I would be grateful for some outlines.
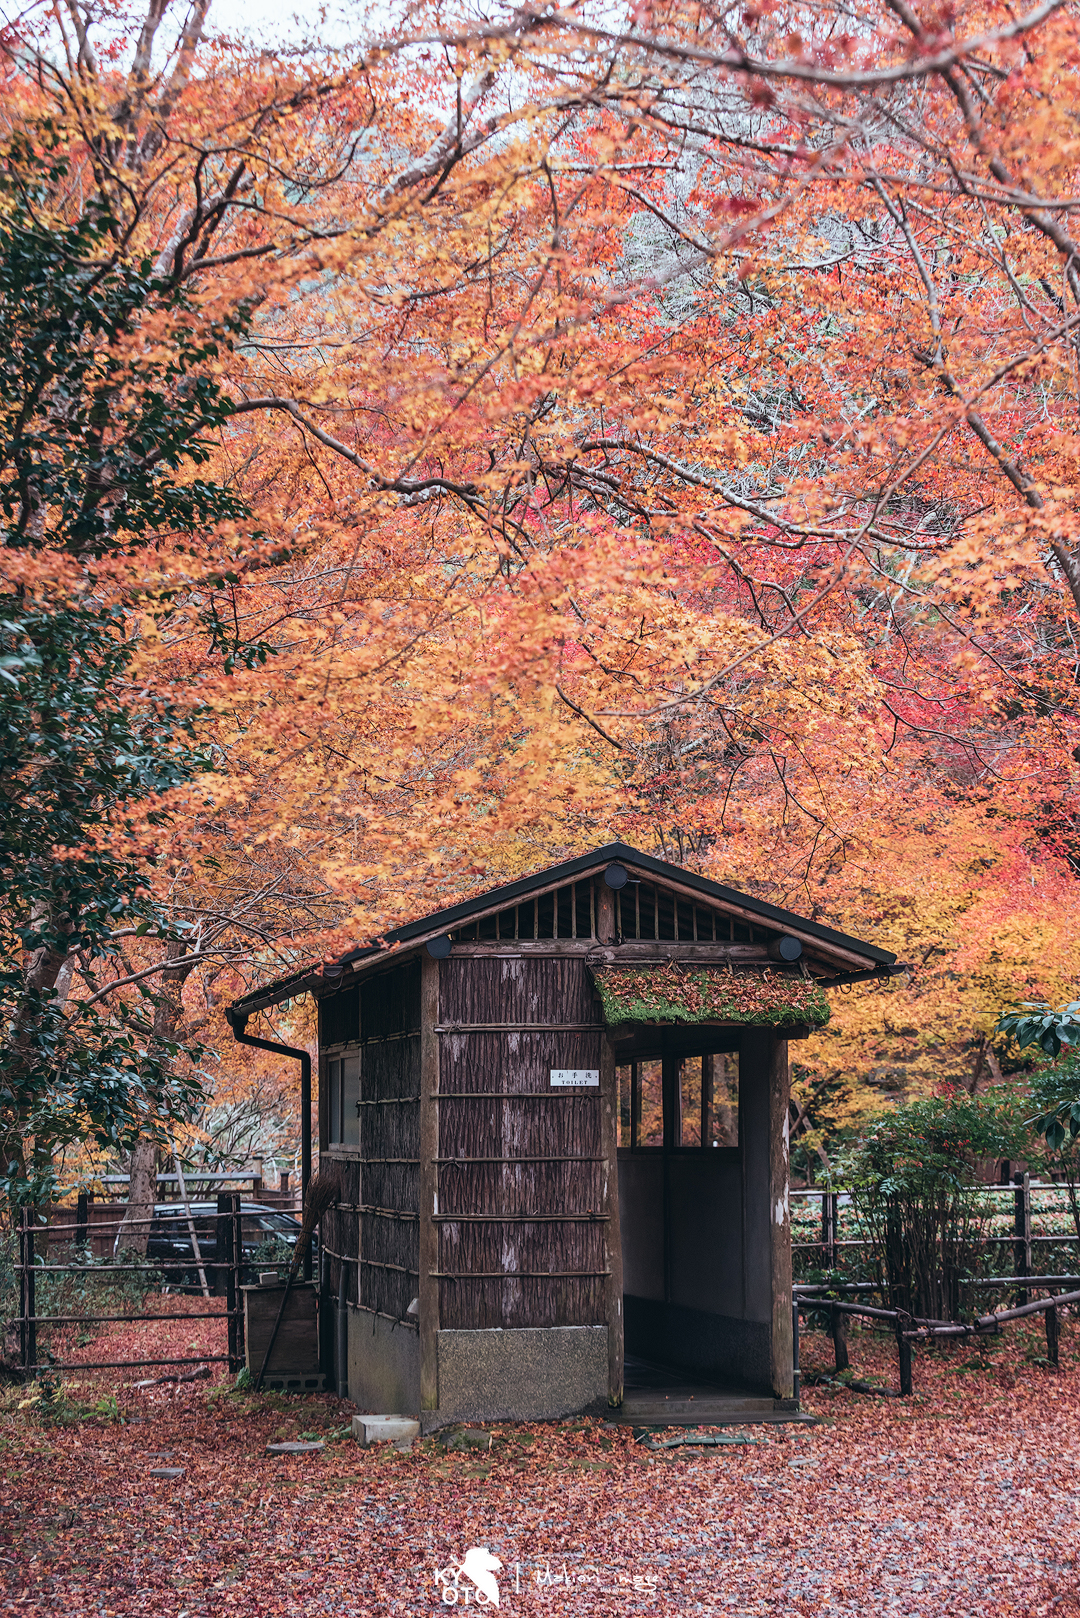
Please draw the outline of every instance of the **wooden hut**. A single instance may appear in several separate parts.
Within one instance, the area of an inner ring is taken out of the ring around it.
[[[323,1334],[340,1385],[362,1409],[419,1414],[426,1428],[459,1419],[541,1418],[616,1406],[630,1419],[693,1419],[790,1411],[793,1389],[790,1226],[788,1209],[789,1043],[828,1020],[825,987],[889,975],[896,959],[887,952],[616,843],[400,927],[381,942],[247,996],[230,1009],[235,1027],[261,1009],[308,991],[319,1000],[319,1159],[340,1171],[340,1204],[323,1222],[323,1300],[339,1312],[340,1330]]]

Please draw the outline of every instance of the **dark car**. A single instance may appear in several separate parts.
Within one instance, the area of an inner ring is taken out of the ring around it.
[[[276,1270],[283,1274],[291,1262],[301,1226],[299,1220],[287,1213],[253,1202],[240,1203],[242,1256],[241,1285],[255,1284],[260,1273]],[[147,1249],[147,1258],[160,1268],[166,1285],[185,1289],[199,1288],[199,1277],[186,1210],[180,1202],[157,1203]],[[202,1260],[209,1265],[217,1259],[217,1205],[210,1202],[193,1202],[189,1205]],[[215,1270],[205,1271],[208,1284],[214,1289]],[[312,1242],[313,1254],[317,1254],[317,1240]]]

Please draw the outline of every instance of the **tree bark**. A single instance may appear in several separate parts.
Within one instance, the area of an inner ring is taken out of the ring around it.
[[[129,1159],[129,1187],[127,1208],[114,1245],[117,1252],[125,1250],[140,1256],[145,1255],[150,1235],[150,1224],[157,1198],[156,1172],[158,1141],[155,1136],[142,1136],[135,1143]],[[160,1046],[174,1040],[182,1015],[182,991],[184,982],[192,969],[190,965],[162,970],[160,993],[153,1020],[153,1046]],[[188,953],[186,946],[179,941],[170,941],[166,948],[166,959],[176,960]]]

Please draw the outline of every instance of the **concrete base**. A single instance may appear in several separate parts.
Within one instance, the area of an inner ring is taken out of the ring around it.
[[[399,1447],[409,1448],[413,1439],[420,1435],[420,1424],[418,1420],[397,1415],[356,1415],[352,1421],[352,1435],[362,1445],[366,1446],[377,1442],[392,1441]]]
[[[418,1413],[420,1404],[420,1351],[418,1330],[410,1324],[397,1323],[350,1305],[348,1319],[348,1398],[361,1409]]]
[[[452,1421],[544,1420],[607,1407],[607,1327],[574,1327],[467,1330],[445,1330],[438,1333],[439,1409],[424,1415],[425,1431]]]

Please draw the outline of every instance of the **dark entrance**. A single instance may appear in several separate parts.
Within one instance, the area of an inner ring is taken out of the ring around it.
[[[616,1046],[620,1099],[619,1187],[625,1319],[627,1418],[645,1420],[703,1411],[712,1399],[773,1400],[770,1348],[773,1310],[767,1207],[755,1208],[768,1181],[768,1100],[757,1049],[762,1035],[731,1027],[660,1028],[641,1024]],[[758,1232],[764,1221],[763,1239],[748,1245],[747,1234]]]

